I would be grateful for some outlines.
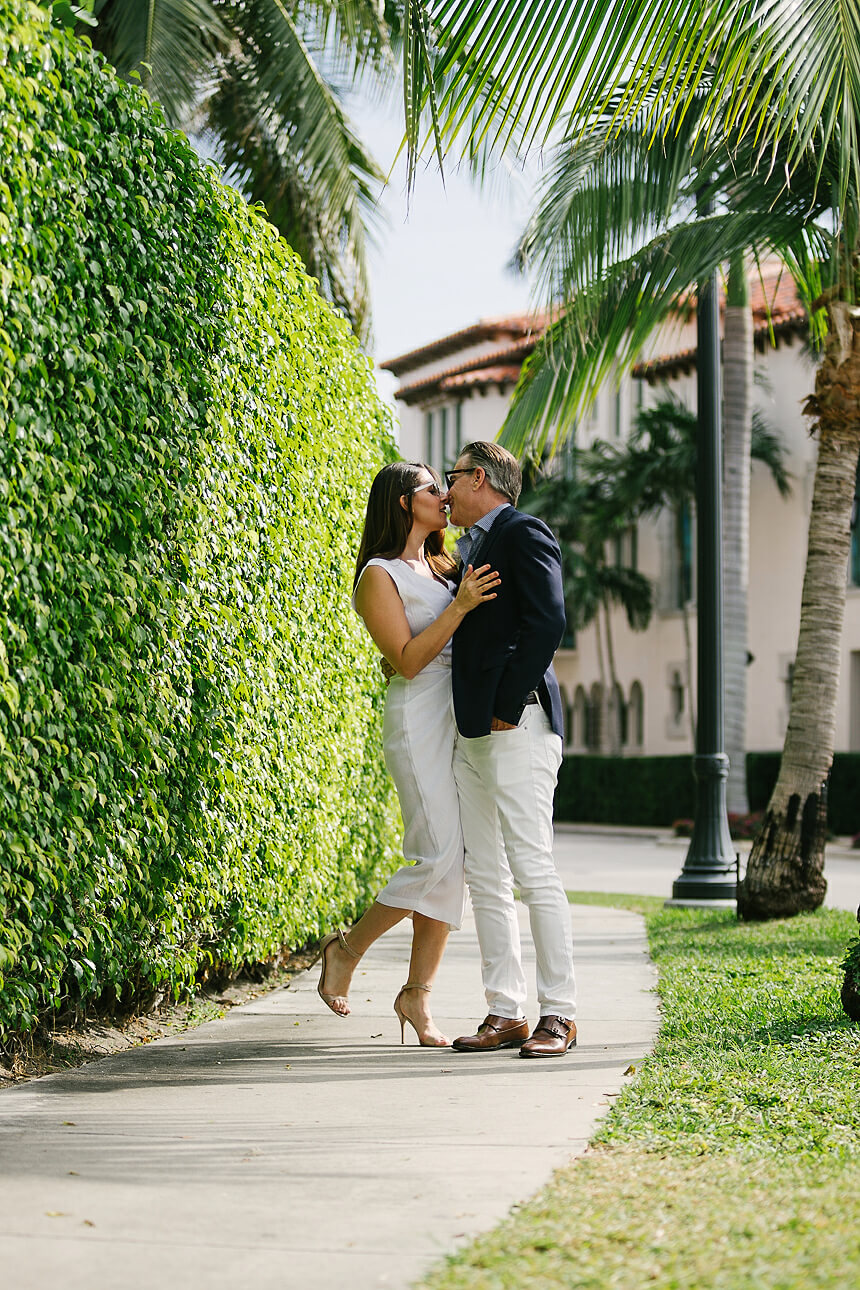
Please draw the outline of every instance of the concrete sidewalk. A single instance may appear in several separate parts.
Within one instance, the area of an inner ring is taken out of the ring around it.
[[[18,1290],[152,1290],[329,1289],[341,1281],[352,1289],[407,1286],[456,1245],[498,1222],[514,1202],[525,1200],[585,1144],[633,1065],[651,1047],[659,1018],[641,919],[629,913],[594,907],[572,908],[580,995],[579,1046],[562,1060],[524,1061],[514,1052],[471,1055],[415,1047],[401,1048],[392,1002],[405,977],[410,929],[408,922],[385,936],[365,958],[354,980],[351,1017],[338,1019],[316,997],[317,970],[215,1022],[184,1034],[3,1092],[0,1096],[0,1266],[3,1284]],[[469,923],[452,940],[433,999],[435,1019],[452,1037],[471,1030],[484,1013],[475,930]]]

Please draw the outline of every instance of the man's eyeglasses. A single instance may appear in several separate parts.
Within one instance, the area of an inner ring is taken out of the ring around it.
[[[439,484],[433,481],[416,486],[412,491],[413,495],[416,493],[427,490],[434,496],[442,498],[442,490]]]
[[[478,468],[461,468],[445,472],[445,480],[449,490],[452,486],[454,481],[458,475],[473,473]]]

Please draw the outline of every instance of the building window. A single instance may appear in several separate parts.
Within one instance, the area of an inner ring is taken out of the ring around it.
[[[673,669],[670,680],[670,715],[674,724],[680,724],[683,718],[685,703],[685,687],[680,669]]]
[[[573,739],[573,709],[572,705],[569,701],[566,689],[563,685],[559,685],[559,692],[562,709],[563,721],[563,746],[565,750],[571,747]]]
[[[575,690],[572,716],[571,743],[573,748],[584,751],[587,747],[588,703],[584,688],[580,684]]]
[[[793,655],[781,654],[778,656],[777,673],[780,689],[781,705],[775,713],[775,737],[779,740],[783,740],[788,724],[790,712],[792,687],[795,663]]]
[[[858,459],[858,466],[855,478],[855,493],[852,510],[851,522],[850,582],[856,586],[860,586],[860,459]]]
[[[618,747],[623,748],[627,745],[629,738],[629,730],[628,711],[621,685],[616,683],[613,690],[614,698],[614,719],[616,727],[615,733]]]
[[[439,456],[438,467],[442,472],[454,464],[449,459],[448,426],[448,409],[444,407],[439,410]]]
[[[594,683],[591,688],[586,728],[586,745],[589,752],[599,753],[602,743],[603,717],[603,687],[598,683]]]
[[[434,420],[432,411],[425,412],[425,435],[424,458],[428,465],[432,465],[434,457]]]
[[[644,696],[641,684],[636,680],[631,687],[629,706],[629,726],[630,742],[634,748],[641,749],[644,743]]]
[[[676,607],[681,608],[693,599],[693,527],[691,509],[688,503],[683,503],[676,514],[678,567],[677,572],[677,596]]]
[[[453,465],[459,456],[463,444],[462,427],[462,402],[458,402],[455,406],[455,452],[451,464]]]
[[[665,713],[665,736],[670,739],[685,739],[690,733],[689,695],[686,665],[681,662],[674,662],[667,665],[665,673],[667,687]]]
[[[638,526],[633,525],[616,535],[613,540],[614,548],[614,562],[616,568],[626,568],[636,571],[638,567]]]
[[[795,663],[793,660],[786,663],[785,672],[783,680],[785,708],[787,713],[790,711],[794,671],[795,671]]]
[[[616,390],[614,409],[614,434],[616,439],[622,438],[622,386]]]

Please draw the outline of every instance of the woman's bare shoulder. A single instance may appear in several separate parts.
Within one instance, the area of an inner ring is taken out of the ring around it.
[[[354,591],[353,600],[357,607],[362,603],[366,603],[368,599],[375,599],[379,596],[399,596],[397,585],[391,570],[381,563],[369,563],[362,571]]]

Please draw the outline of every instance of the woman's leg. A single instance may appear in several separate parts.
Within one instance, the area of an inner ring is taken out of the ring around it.
[[[333,940],[326,949],[325,986],[327,993],[345,998],[348,993],[353,973],[359,959],[379,937],[407,916],[408,910],[387,906],[375,901],[344,938],[353,954],[346,953],[337,940]]]
[[[413,916],[413,939],[408,980],[407,984],[431,987],[439,970],[449,934],[449,925],[416,912]],[[450,1042],[438,1029],[432,1019],[429,1004],[429,990],[403,989],[398,996],[400,1010],[412,1023],[421,1041],[446,1044]]]
[[[449,933],[449,925],[416,912],[413,916],[413,940],[410,962],[409,981],[432,986],[441,964]]]

